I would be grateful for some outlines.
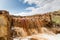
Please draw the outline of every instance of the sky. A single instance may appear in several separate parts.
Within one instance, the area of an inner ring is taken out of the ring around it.
[[[10,11],[8,12],[12,15],[15,15],[26,16],[38,14],[43,14],[47,12],[52,12],[53,11],[60,10],[60,0],[0,0],[0,10],[5,10]]]

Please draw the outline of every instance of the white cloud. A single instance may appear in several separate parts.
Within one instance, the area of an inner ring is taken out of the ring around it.
[[[37,8],[31,7],[26,8],[25,10],[32,10],[30,12],[26,12],[25,14],[25,12],[19,13],[19,14],[24,16],[37,14],[42,14],[46,12],[50,12],[53,11],[60,10],[60,0],[24,0],[24,4],[25,3],[27,2],[30,6],[32,4],[36,4]]]
[[[33,4],[33,3],[39,6],[41,5],[42,6],[46,4],[46,3],[50,3],[54,0],[24,0],[24,3],[28,2],[28,4]]]
[[[15,14],[11,13],[10,15],[21,16],[30,16],[35,14],[34,12],[32,15],[32,12],[27,13],[29,12],[22,12],[17,14],[13,13]]]

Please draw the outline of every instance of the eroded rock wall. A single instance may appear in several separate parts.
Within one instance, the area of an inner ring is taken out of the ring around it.
[[[60,27],[56,27],[58,26],[56,24],[58,23],[55,23],[53,19],[55,16],[55,15],[59,16],[58,15],[60,12],[58,11],[54,11],[56,12],[51,12],[43,14],[44,15],[38,14],[40,15],[27,16],[19,16],[15,17],[17,16],[12,16],[13,23],[12,21],[13,25],[13,27],[12,27],[14,31],[13,36],[16,37],[24,37],[33,35],[37,34],[41,33],[39,34],[44,33],[53,34],[53,33],[57,34],[56,33],[60,32],[59,28],[60,30]],[[53,18],[53,16],[54,16],[54,17]]]
[[[10,20],[11,20],[9,16],[9,12],[8,12],[4,10],[0,10],[0,40],[11,40],[10,35],[10,29],[11,31],[10,26],[11,28],[10,24],[11,24]]]
[[[27,16],[20,16],[8,15],[10,14],[6,11],[2,10],[1,12],[0,10],[0,35],[1,33],[0,37],[1,37],[3,38],[1,38],[0,39],[3,40],[4,39],[3,36],[4,37],[8,38],[4,40],[12,40],[13,38],[17,37],[21,37],[20,38],[34,35],[43,34],[43,33],[52,34],[60,33],[60,22],[59,19],[60,21],[59,17],[60,19],[60,12],[58,11],[46,13],[41,15],[42,14],[37,15]],[[58,20],[56,20],[57,18]],[[2,27],[3,25],[4,27]],[[31,40],[33,40],[32,38]],[[5,26],[6,26],[7,27],[5,27]],[[5,32],[2,32],[3,31]],[[2,35],[3,34],[5,35]],[[6,35],[8,36],[5,36]],[[58,22],[58,21],[59,21],[59,22]],[[11,38],[12,38],[12,39],[11,39]]]
[[[50,18],[51,15],[49,14],[45,14],[43,15],[39,15],[29,16],[21,17],[17,17],[13,16],[12,21],[13,19],[13,27],[12,27],[15,32],[16,33],[12,34],[17,37],[18,36],[23,37],[30,36],[36,34],[42,33],[45,32],[41,29],[44,27],[46,26],[44,25],[46,25],[51,21]],[[49,27],[52,26],[51,24]],[[14,35],[14,34],[15,34],[16,35]]]

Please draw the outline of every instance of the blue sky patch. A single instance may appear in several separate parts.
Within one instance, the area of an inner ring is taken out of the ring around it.
[[[36,4],[29,5],[26,1],[26,3],[22,2],[25,0],[19,0],[21,1],[17,0],[0,0],[1,4],[0,2],[0,10],[7,10],[13,13],[24,12],[28,12],[32,10],[24,10],[28,7],[36,7]]]

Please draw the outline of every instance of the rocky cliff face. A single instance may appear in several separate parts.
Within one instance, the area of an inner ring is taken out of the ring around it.
[[[42,28],[43,27],[50,22],[50,15],[46,14],[42,15],[32,16],[21,17],[23,18],[19,17],[13,17],[13,27],[16,32],[17,30],[17,35],[19,36],[19,35],[24,37],[25,36],[31,35],[35,34],[42,33],[41,27]],[[19,28],[20,28],[21,29],[19,29]],[[18,28],[18,29],[17,29],[17,28]]]
[[[60,11],[49,12],[49,13],[42,14],[42,15],[40,14],[39,15],[32,15],[32,16],[13,16],[13,15],[9,15],[8,12],[5,11],[0,11],[0,21],[3,19],[4,20],[3,25],[4,23],[7,23],[6,20],[8,21],[7,29],[9,27],[10,31],[9,32],[10,34],[9,35],[14,38],[14,37],[27,37],[27,36],[32,36],[32,35],[43,34],[43,33],[47,33],[47,34],[56,34],[56,33],[60,33],[60,21],[59,20],[60,20]],[[5,19],[5,17],[3,18],[1,15],[2,14],[3,16],[6,16],[7,19],[6,20],[4,20]],[[1,24],[0,27],[1,27],[2,24],[1,23],[3,22],[0,22],[0,24]],[[1,32],[2,30],[0,30]],[[5,32],[5,33],[7,33]],[[2,13],[3,13],[3,14]],[[2,17],[2,18],[1,17]],[[57,20],[56,19],[57,19]],[[6,31],[7,31],[7,30]],[[32,39],[31,40],[32,40]]]
[[[10,40],[10,29],[11,31],[10,26],[11,28],[10,23],[11,25],[9,14],[7,11],[3,10],[1,10],[0,13],[0,40]]]
[[[59,15],[60,13],[59,11],[51,12],[42,15],[33,15],[33,16],[21,16],[19,17],[19,16],[16,17],[16,16],[12,16],[12,20],[14,21],[12,23],[13,23],[13,27],[12,28],[14,29],[15,33],[12,34],[16,37],[18,36],[18,37],[26,37],[26,36],[30,36],[35,34],[39,34],[39,33],[41,34],[41,33],[48,33],[48,34],[59,33],[60,32],[60,26],[59,26],[59,23],[58,24],[56,22],[60,19],[58,19],[60,16]],[[56,20],[56,18],[53,17],[59,16],[59,17],[57,17],[58,20]],[[55,20],[54,19],[55,19]],[[55,20],[56,20],[56,21]]]

